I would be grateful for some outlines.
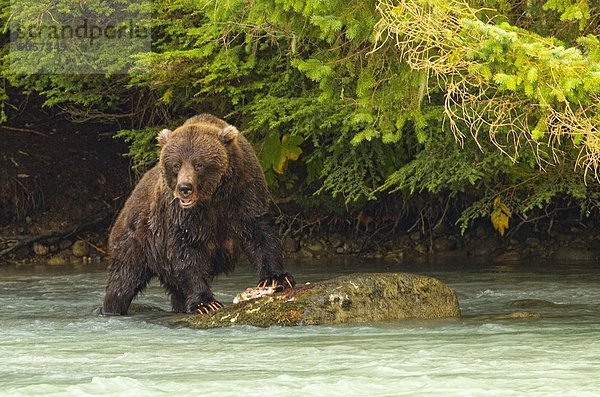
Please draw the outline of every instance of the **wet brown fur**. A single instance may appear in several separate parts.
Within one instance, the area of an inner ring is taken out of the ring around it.
[[[281,243],[268,212],[268,195],[264,175],[251,145],[235,128],[215,116],[205,114],[192,117],[174,131],[163,130],[158,137],[161,153],[159,162],[143,176],[129,197],[111,229],[109,240],[111,262],[103,307],[103,314],[126,314],[132,299],[143,289],[153,277],[157,277],[170,295],[173,311],[194,313],[198,306],[215,301],[209,284],[216,275],[233,271],[233,252],[238,245],[257,269],[258,279],[280,279],[285,275],[282,263]],[[176,187],[183,182],[192,185],[194,205],[190,208],[181,208]]]

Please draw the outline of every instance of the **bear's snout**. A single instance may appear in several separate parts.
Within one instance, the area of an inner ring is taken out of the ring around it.
[[[188,198],[193,192],[193,186],[189,183],[180,183],[177,187],[178,192],[181,198]]]
[[[194,184],[197,179],[193,167],[189,164],[184,163],[178,173],[176,185],[173,193],[178,200],[181,208],[191,208],[196,204],[199,199],[197,186]]]

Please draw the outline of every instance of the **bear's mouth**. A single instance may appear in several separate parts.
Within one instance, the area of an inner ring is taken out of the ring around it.
[[[196,202],[197,201],[191,198],[178,198],[180,207],[185,208],[190,208],[194,206]]]
[[[193,207],[197,204],[198,200],[198,196],[197,194],[193,194],[189,197],[185,198],[175,193],[174,196],[174,200],[175,198],[178,202],[179,206],[184,209],[188,209]]]

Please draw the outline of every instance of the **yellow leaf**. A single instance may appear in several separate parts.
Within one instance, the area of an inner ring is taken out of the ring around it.
[[[498,209],[510,219],[511,213],[507,207],[504,203],[500,203]]]
[[[496,196],[493,201],[493,206],[494,208],[490,216],[490,219],[495,230],[502,236],[504,235],[505,231],[509,226],[509,220],[511,216],[511,213],[508,208],[501,200],[499,196]]]
[[[296,145],[300,142],[298,139],[294,140],[290,140],[290,136],[286,133],[281,139],[281,143],[279,155],[275,160],[273,164],[273,170],[279,174],[283,174],[285,170],[285,167],[288,161],[293,161],[297,160],[302,152],[302,149]]]

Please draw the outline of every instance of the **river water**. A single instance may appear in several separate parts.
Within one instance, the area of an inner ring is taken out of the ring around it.
[[[20,268],[0,266],[0,396],[222,396],[265,395],[296,396],[600,396],[600,267],[592,264],[447,264],[425,263],[409,265],[354,260],[336,263],[290,263],[288,267],[300,282],[321,280],[335,275],[361,271],[410,271],[435,276],[458,291],[463,319],[396,322],[347,326],[317,326],[263,329],[241,326],[224,329],[202,330],[171,328],[161,325],[161,320],[171,315],[155,308],[169,309],[168,299],[156,282],[136,301],[136,313],[124,318],[98,317],[107,272],[103,266]],[[219,300],[230,303],[236,293],[256,283],[248,266],[239,266],[233,276],[220,278],[213,287]],[[508,319],[501,316],[523,309],[514,307],[514,300],[542,299],[559,305],[531,309],[544,315],[541,319]]]

